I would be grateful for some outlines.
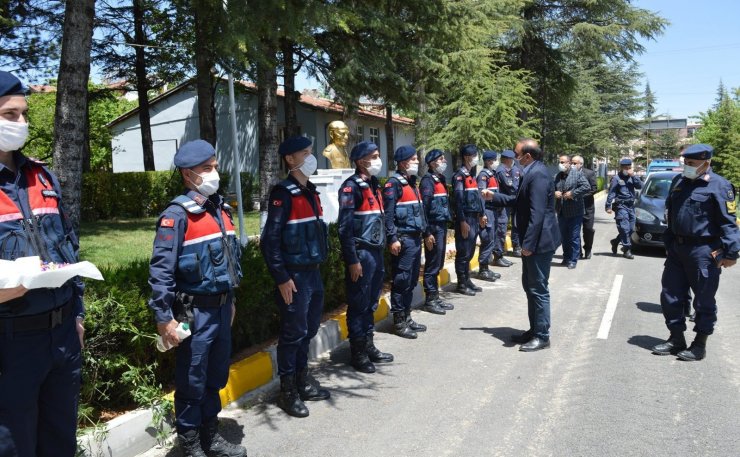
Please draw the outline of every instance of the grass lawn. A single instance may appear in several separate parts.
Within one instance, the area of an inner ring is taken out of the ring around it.
[[[82,223],[80,229],[80,260],[87,260],[100,267],[109,267],[114,268],[119,265],[126,264],[133,260],[150,259],[155,231],[156,218],[145,218],[141,219],[122,219]],[[244,213],[245,232],[248,237],[259,233],[259,212]],[[238,234],[238,221],[235,220]]]

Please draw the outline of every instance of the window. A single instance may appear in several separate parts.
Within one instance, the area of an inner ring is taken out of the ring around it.
[[[358,142],[363,141],[364,139],[364,126],[357,125],[356,132]]]
[[[370,141],[374,143],[379,146],[379,129],[377,128],[370,127],[369,130]]]

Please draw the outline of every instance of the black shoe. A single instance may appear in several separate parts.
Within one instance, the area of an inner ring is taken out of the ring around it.
[[[351,359],[350,363],[355,370],[364,373],[374,373],[376,370],[374,365],[371,361],[367,352],[367,342],[366,338],[351,338],[350,341]]]
[[[466,284],[468,288],[473,290],[475,292],[481,292],[483,289],[472,282],[469,277],[466,276]]]
[[[278,395],[277,405],[291,416],[302,418],[309,416],[309,411],[303,402],[299,394],[297,387],[295,374],[290,374],[281,376],[281,384],[280,391]]]
[[[630,248],[628,248],[624,251],[623,256],[624,258],[629,259],[634,259],[634,255],[632,253]]]
[[[394,333],[398,336],[409,339],[416,339],[418,336],[414,330],[410,329],[406,321],[405,313],[393,313],[394,325]]]
[[[535,337],[526,343],[525,343],[520,346],[519,351],[526,352],[532,352],[548,348],[550,347],[550,341],[548,340],[546,341],[537,337]]]
[[[186,432],[178,435],[178,440],[184,457],[207,457],[201,446],[201,442],[199,430],[190,430]]]
[[[381,352],[374,344],[373,338],[373,334],[371,333],[366,337],[367,345],[367,353],[369,358],[371,362],[376,363],[388,363],[393,362],[394,358],[393,354]]]
[[[200,440],[202,449],[211,457],[247,457],[247,451],[245,447],[233,444],[224,439],[218,432],[218,421],[215,417],[214,419],[205,424],[201,427]]]
[[[501,267],[509,267],[514,264],[502,257],[499,258],[495,259],[493,264],[496,266]]]
[[[611,241],[610,239],[611,245],[611,250],[614,255],[616,256],[619,245],[619,240],[617,239],[612,239]]]
[[[424,332],[427,330],[427,326],[423,324],[420,324],[414,321],[411,317],[410,313],[406,313],[406,322],[409,329],[416,332]]]
[[[695,339],[691,344],[689,348],[682,351],[677,354],[678,358],[685,361],[698,361],[704,359],[706,355],[706,343],[708,335],[697,333]]]
[[[521,257],[522,255],[522,251],[520,247],[516,247],[512,252],[512,255],[515,257]]]
[[[658,355],[675,355],[687,348],[687,346],[683,331],[672,331],[670,337],[664,342],[652,347],[652,353]]]
[[[563,258],[560,263],[560,265],[565,266],[568,264],[568,260],[564,258]]]
[[[488,270],[488,265],[481,265],[479,269],[478,275],[478,279],[484,280],[487,281],[495,282],[497,278],[495,276],[492,271]]]
[[[497,280],[501,278],[502,276],[502,275],[496,272],[494,272],[492,271],[491,273],[493,277]]]
[[[571,269],[575,269],[577,264],[576,262],[568,262],[567,264],[567,268],[573,270]]]
[[[422,309],[427,312],[434,314],[441,315],[445,315],[446,311],[438,305],[437,301],[433,300],[429,301],[430,300],[426,301]]]
[[[436,301],[438,306],[443,309],[447,311],[454,310],[455,308],[453,304],[446,301],[438,297],[437,297]]]
[[[306,401],[316,401],[325,400],[330,398],[330,393],[328,390],[321,388],[319,382],[312,377],[308,372],[308,368],[305,368],[297,372],[296,379],[297,387],[301,400]]]
[[[591,249],[586,249],[585,252],[584,257],[581,257],[585,259],[590,259],[592,258],[592,254]]]
[[[533,334],[530,330],[524,331],[526,332],[511,335],[511,338],[510,336],[511,341],[517,344],[522,344],[526,343],[532,339],[533,338]]]
[[[474,296],[477,294],[471,289],[463,282],[458,281],[457,287],[455,291],[458,293],[469,296]]]

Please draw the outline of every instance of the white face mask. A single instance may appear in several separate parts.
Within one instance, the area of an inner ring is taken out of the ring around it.
[[[367,169],[368,173],[372,176],[376,176],[381,172],[382,168],[382,160],[379,158],[375,159],[371,159],[370,164]]]
[[[494,170],[498,168],[500,164],[501,163],[497,160],[495,160],[492,165],[492,169],[494,169]]]
[[[411,163],[413,164],[409,164],[409,168],[405,171],[411,176],[413,176],[417,175],[418,171],[419,164],[417,163]]]
[[[441,174],[442,174],[446,171],[447,167],[447,162],[440,162],[436,167],[435,172]]]
[[[293,171],[298,169],[307,177],[311,176],[315,172],[317,168],[317,159],[313,154],[309,154],[306,158],[303,163],[299,166],[290,170]]]
[[[565,164],[560,163],[558,166],[560,172],[566,172],[568,169],[567,165]]]
[[[684,168],[682,174],[685,177],[692,180],[696,179],[699,176],[698,169],[703,166],[703,164],[698,167],[694,167],[686,165],[684,165]]]
[[[210,172],[200,175],[196,173],[191,171],[194,174],[202,179],[202,183],[195,186],[197,191],[203,195],[208,197],[216,193],[219,187],[220,179],[218,171],[214,169]]]
[[[474,155],[470,164],[470,168],[476,167],[478,165],[479,161],[479,159],[477,155]]]
[[[16,122],[0,119],[0,151],[10,152],[20,149],[26,143],[29,133],[29,127],[28,123],[22,122]]]

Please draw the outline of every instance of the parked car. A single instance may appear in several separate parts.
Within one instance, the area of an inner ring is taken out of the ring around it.
[[[649,174],[641,191],[635,201],[635,229],[632,235],[632,243],[637,246],[646,246],[663,247],[663,234],[667,227],[665,208],[665,201],[668,196],[672,179],[680,173],[676,171],[657,171]]]
[[[661,171],[681,171],[682,165],[680,161],[676,159],[653,159],[649,164],[647,168],[646,174],[649,175],[654,172]]]

